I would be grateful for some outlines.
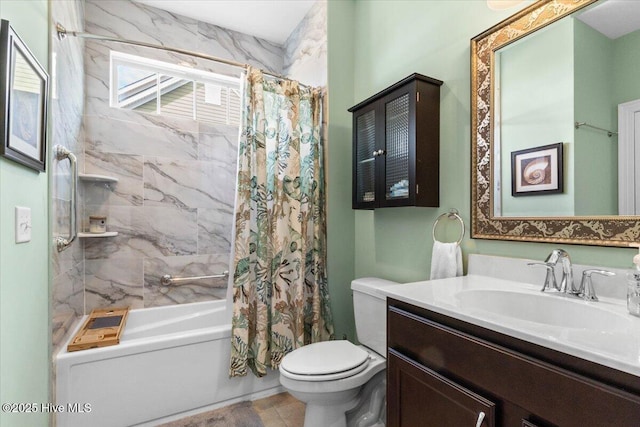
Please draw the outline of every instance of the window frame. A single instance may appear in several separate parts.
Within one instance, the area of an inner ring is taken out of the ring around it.
[[[111,50],[110,55],[109,82],[109,104],[111,108],[129,109],[125,103],[119,99],[120,91],[118,87],[118,66],[126,66],[155,74],[155,84],[151,84],[150,88],[155,87],[156,110],[152,113],[147,113],[162,115],[161,106],[161,99],[163,94],[163,85],[158,82],[161,76],[166,76],[170,78],[162,83],[170,82],[175,84],[182,80],[186,80],[186,84],[191,84],[193,96],[192,120],[198,120],[196,95],[198,83],[215,85],[227,88],[226,113],[226,122],[230,124],[230,113],[229,108],[230,104],[229,93],[233,90],[241,96],[240,77],[232,77],[166,62]]]

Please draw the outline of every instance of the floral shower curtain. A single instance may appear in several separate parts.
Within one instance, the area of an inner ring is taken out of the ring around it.
[[[284,354],[304,345],[334,338],[326,274],[326,239],[324,153],[321,138],[322,103],[319,89],[302,87],[295,81],[266,79],[260,70],[248,68],[244,84],[244,105],[239,153],[235,222],[232,340],[230,376],[245,376],[249,369],[257,376],[265,376],[268,368],[277,369]]]

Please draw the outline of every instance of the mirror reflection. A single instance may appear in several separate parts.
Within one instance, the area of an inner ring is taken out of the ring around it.
[[[635,145],[640,146],[640,82],[636,73],[640,68],[640,2],[620,0],[601,0],[590,7],[583,9],[496,51],[494,55],[493,95],[495,107],[492,150],[493,170],[493,212],[497,217],[559,217],[617,215],[640,215],[640,156],[640,149],[634,150]]]

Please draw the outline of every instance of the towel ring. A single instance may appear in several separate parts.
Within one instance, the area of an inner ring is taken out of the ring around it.
[[[465,226],[463,221],[459,214],[459,212],[455,209],[451,209],[449,212],[439,215],[434,222],[432,230],[432,236],[434,241],[436,241],[435,233],[437,225],[440,219],[446,216],[447,217],[452,220],[459,220],[461,227],[461,233],[459,238],[456,243],[460,245],[465,235]]]

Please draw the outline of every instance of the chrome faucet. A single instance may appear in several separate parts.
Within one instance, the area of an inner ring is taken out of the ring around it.
[[[571,259],[568,253],[562,249],[554,249],[549,255],[545,261],[545,264],[556,266],[559,260],[562,264],[563,274],[560,285],[560,292],[568,294],[577,295],[579,292],[574,285],[572,264]]]
[[[598,301],[595,291],[592,285],[591,278],[591,274],[597,274],[605,276],[615,276],[615,273],[600,269],[589,269],[584,271],[579,290],[575,288],[573,277],[573,269],[570,256],[567,252],[562,249],[555,249],[549,254],[544,263],[529,263],[530,266],[541,266],[547,268],[547,274],[544,285],[541,291],[554,290],[567,294],[581,298],[587,301]],[[559,261],[562,265],[563,275],[559,288],[557,284],[555,274],[555,267]]]
[[[582,280],[578,294],[579,297],[585,300],[590,301],[598,301],[595,291],[592,284],[591,277],[592,274],[597,274],[605,276],[615,276],[615,273],[606,270],[596,269],[588,269],[583,272]]]
[[[555,264],[547,263],[533,262],[535,263],[528,263],[529,266],[538,267],[544,267],[546,270],[546,275],[543,287],[540,292],[545,292],[549,290],[556,291],[560,290],[557,283],[555,273]]]

